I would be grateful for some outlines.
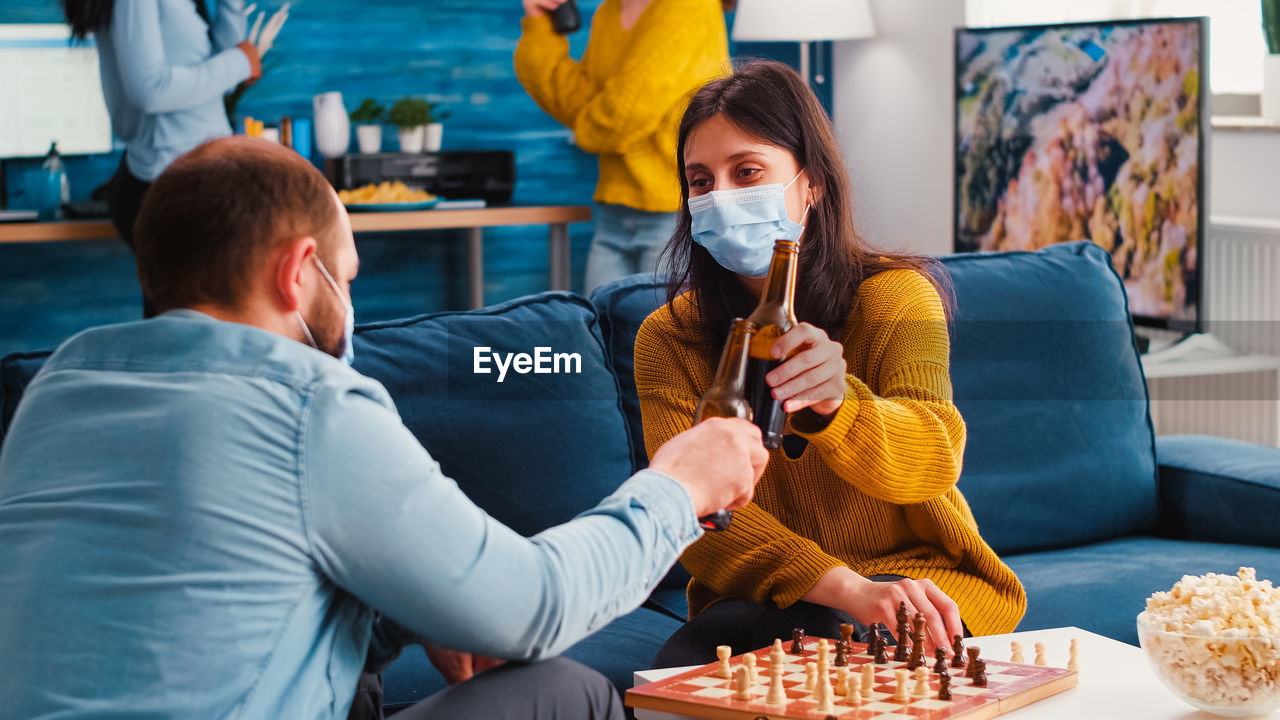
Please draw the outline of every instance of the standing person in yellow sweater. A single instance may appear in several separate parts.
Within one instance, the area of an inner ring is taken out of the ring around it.
[[[593,18],[588,45],[580,62],[570,58],[568,40],[555,32],[548,14],[565,0],[523,0],[526,14],[515,56],[516,77],[542,109],[573,131],[576,145],[599,156],[599,175],[595,196],[595,231],[586,269],[585,292],[626,275],[656,270],[658,256],[674,230],[681,200],[675,163],[675,129],[689,93],[710,79],[728,71],[728,46],[723,11],[732,8],[733,0],[603,0]]]
[[[1025,594],[1017,578],[980,536],[973,516],[957,485],[965,442],[965,424],[952,400],[949,366],[950,279],[936,261],[869,249],[852,227],[850,183],[827,116],[799,74],[776,62],[754,62],[704,86],[692,99],[679,126],[677,150],[685,205],[667,252],[673,275],[668,303],[649,316],[637,334],[634,367],[649,453],[690,425],[696,403],[708,385],[731,318],[747,316],[757,303],[776,238],[800,240],[796,314],[801,323],[777,340],[772,355],[786,361],[765,377],[790,416],[782,447],[774,450],[752,503],[737,511],[728,531],[706,534],[681,557],[693,577],[688,589],[691,620],[668,641],[656,660],[656,667],[710,662],[719,643],[743,652],[789,636],[792,627],[835,638],[839,622],[884,623],[895,633],[898,603],[926,615],[928,653],[955,634],[1011,632],[1025,610]]]

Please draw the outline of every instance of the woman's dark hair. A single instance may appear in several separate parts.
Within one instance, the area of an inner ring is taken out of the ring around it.
[[[72,37],[77,40],[83,40],[91,34],[104,31],[108,29],[116,0],[63,0],[62,4],[67,21],[72,29]]]
[[[721,266],[706,249],[693,241],[688,207],[689,187],[684,169],[686,145],[694,128],[718,114],[748,135],[791,152],[811,184],[819,189],[819,199],[808,214],[799,256],[796,308],[797,319],[816,325],[838,341],[861,281],[888,269],[913,269],[927,276],[941,295],[949,319],[954,298],[948,273],[932,258],[879,251],[868,246],[853,228],[851,186],[840,149],[826,113],[799,73],[779,62],[755,60],[737,66],[730,76],[710,81],[693,95],[678,130],[677,168],[684,201],[675,232],[664,251],[665,266],[670,274],[667,303],[678,327],[685,328],[681,315],[674,312],[674,301],[687,290],[692,291],[694,329],[707,347],[708,355],[717,351],[733,318],[749,315],[757,301],[734,273]]]

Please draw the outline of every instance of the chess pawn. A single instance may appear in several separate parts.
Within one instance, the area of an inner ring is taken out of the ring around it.
[[[847,677],[847,692],[845,696],[845,702],[849,705],[858,705],[862,703],[862,694],[859,689],[859,684],[852,675]]]
[[[897,701],[904,701],[908,700],[907,690],[906,685],[909,673],[906,669],[897,669],[895,672],[895,690],[892,698]]]
[[[724,645],[719,645],[716,649],[717,660],[716,677],[724,679],[728,679],[732,677],[729,659],[731,655],[731,650],[730,646]]]
[[[803,628],[794,628],[792,635],[792,642],[789,651],[790,654],[795,655],[801,655],[804,651],[804,642],[805,634]]]
[[[988,683],[988,679],[986,673],[986,668],[987,662],[983,659],[978,659],[974,661],[975,667],[975,673],[972,682],[975,687],[986,687]]]
[[[836,648],[833,662],[834,666],[839,667],[847,666],[848,662],[847,656],[848,646],[847,642],[841,638],[836,641]]]
[[[743,664],[748,672],[748,680],[750,684],[754,685],[758,678],[756,656],[752,653],[748,653],[743,658]]]
[[[935,665],[933,671],[939,674],[947,672],[948,663],[947,660],[947,650],[943,647],[939,647],[935,649]]]
[[[739,665],[736,669],[734,678],[735,698],[739,700],[750,700],[751,696],[750,689],[751,685],[750,676],[750,672],[745,665]]]
[[[1067,666],[1067,670],[1079,670],[1079,665],[1078,644],[1077,639],[1073,638],[1070,640],[1069,653],[1069,658]]]
[[[951,677],[949,673],[944,670],[943,672],[939,673],[939,685],[938,700],[952,700],[952,695],[950,688]]]
[[[805,666],[805,673],[806,675],[805,684],[806,691],[813,692],[816,684],[817,672],[817,668],[814,662],[808,662]]]
[[[915,675],[916,683],[912,694],[919,697],[923,697],[929,695],[928,678],[929,670],[922,665],[915,669]]]
[[[1022,644],[1017,641],[1011,641],[1011,655],[1010,662],[1020,664],[1025,662],[1023,652]]]
[[[963,645],[962,636],[958,634],[953,636],[951,667],[956,668],[961,668],[965,667],[965,649]]]
[[[837,674],[834,689],[834,693],[841,696],[847,696],[849,688],[849,672],[847,666],[837,667]]]
[[[1035,645],[1035,665],[1039,666],[1043,666],[1047,665],[1045,644],[1042,642],[1037,642]]]
[[[863,664],[861,672],[861,695],[870,699],[874,685],[875,670],[870,664]]]

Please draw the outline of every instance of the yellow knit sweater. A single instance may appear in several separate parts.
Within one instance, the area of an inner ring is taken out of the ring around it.
[[[693,90],[728,70],[728,46],[721,0],[652,0],[631,29],[622,30],[619,0],[604,0],[593,17],[588,44],[580,63],[570,59],[568,39],[554,32],[549,17],[523,18],[523,33],[514,55],[517,78],[539,106],[559,122],[572,129],[579,148],[599,155],[599,177],[594,200],[654,212],[675,212],[681,205],[675,149],[678,124]]]
[[[951,398],[948,328],[940,298],[925,276],[909,270],[888,270],[862,282],[842,340],[848,371],[844,403],[828,426],[817,433],[800,433],[810,441],[799,460],[790,460],[781,449],[773,451],[752,503],[736,512],[729,531],[706,534],[683,554],[682,561],[694,577],[688,588],[691,615],[724,597],[739,597],[786,607],[800,599],[828,569],[844,564],[861,575],[890,574],[931,579],[958,603],[964,622],[975,635],[1012,632],[1025,610],[1025,593],[1016,576],[981,538],[972,512],[957,487],[965,441],[965,424]],[[677,330],[666,305],[647,317],[637,336],[634,367],[649,455],[666,440],[690,426],[695,405],[714,374],[710,362],[690,343],[692,330]],[[685,294],[674,305],[683,320],[691,317],[694,309]]]

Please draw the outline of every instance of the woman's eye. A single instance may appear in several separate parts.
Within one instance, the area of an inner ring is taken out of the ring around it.
[[[689,184],[691,188],[704,189],[710,186],[710,180],[707,178],[696,178],[691,180]]]
[[[739,171],[739,178],[749,178],[753,177],[758,173],[762,171],[757,168],[744,168]]]

